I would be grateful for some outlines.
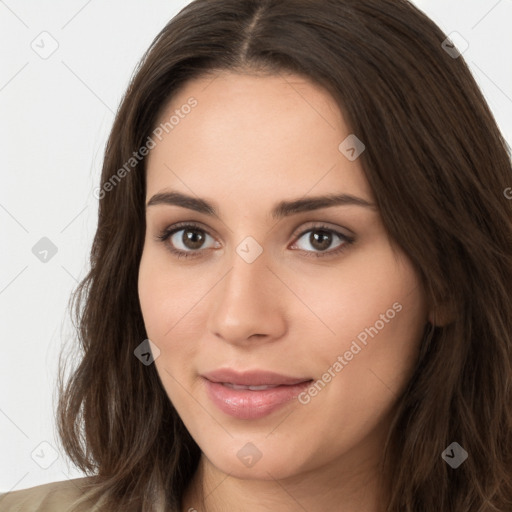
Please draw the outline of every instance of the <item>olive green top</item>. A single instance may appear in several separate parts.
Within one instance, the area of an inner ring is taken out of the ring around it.
[[[83,497],[83,485],[88,482],[91,477],[83,477],[81,478],[49,483],[25,489],[15,490],[5,493],[0,494],[0,512],[66,512],[70,511],[72,506],[79,498]],[[89,502],[76,511],[90,511],[94,510],[94,503]]]

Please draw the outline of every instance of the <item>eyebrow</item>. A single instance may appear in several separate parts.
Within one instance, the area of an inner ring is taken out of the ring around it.
[[[276,220],[303,212],[315,210],[328,207],[352,205],[366,208],[377,211],[376,205],[362,198],[349,194],[329,194],[324,195],[279,202],[274,207],[271,212],[272,218]],[[203,199],[187,195],[176,191],[164,192],[153,195],[145,207],[164,204],[178,206],[211,216],[218,216],[218,212],[212,204]]]

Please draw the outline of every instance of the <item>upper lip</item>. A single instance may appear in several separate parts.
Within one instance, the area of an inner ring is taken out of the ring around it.
[[[252,386],[271,385],[275,386],[280,385],[293,385],[311,380],[310,378],[299,378],[262,370],[253,370],[240,372],[228,368],[216,370],[202,374],[203,377],[212,382],[228,383],[238,385]]]

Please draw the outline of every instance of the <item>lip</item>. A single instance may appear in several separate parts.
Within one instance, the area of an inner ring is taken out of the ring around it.
[[[256,419],[266,416],[288,403],[299,395],[301,391],[308,387],[313,379],[307,378],[297,378],[266,371],[249,371],[241,373],[230,369],[222,369],[202,375],[208,397],[223,413],[239,419]],[[261,386],[266,385],[274,387],[262,390],[234,389],[228,386],[233,385],[241,386]]]

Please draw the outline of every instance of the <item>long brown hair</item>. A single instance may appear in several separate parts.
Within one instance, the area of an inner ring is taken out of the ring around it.
[[[145,158],[126,168],[133,153],[147,144],[161,111],[176,91],[190,80],[218,70],[267,73],[294,72],[326,88],[336,100],[348,124],[367,147],[360,159],[390,237],[409,257],[421,277],[430,304],[440,315],[449,310],[452,320],[425,333],[415,372],[402,397],[387,440],[384,467],[393,482],[387,512],[484,512],[512,510],[512,203],[503,191],[512,185],[511,153],[486,102],[462,57],[446,51],[442,44],[446,37],[436,24],[406,0],[194,0],[164,27],[144,56],[121,103],[107,145],[100,185],[99,218],[90,258],[91,269],[73,296],[81,354],[80,364],[64,384],[63,369],[59,381],[58,428],[64,449],[77,467],[88,474],[97,474],[90,496],[109,510],[179,510],[181,496],[197,467],[201,451],[187,431],[163,389],[154,364],[145,367],[134,355],[134,349],[147,337],[138,299],[137,275],[145,237]],[[455,470],[440,455],[454,441],[467,451],[468,459]]]

